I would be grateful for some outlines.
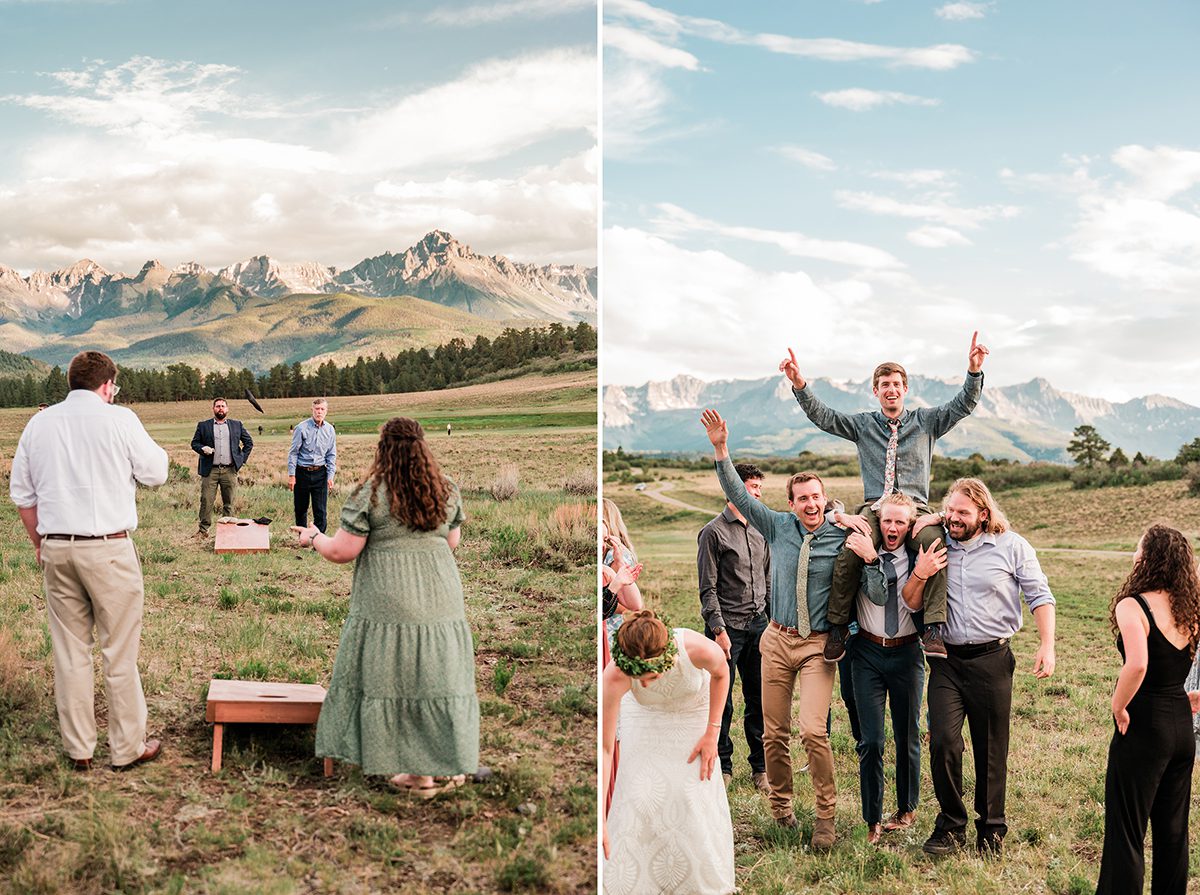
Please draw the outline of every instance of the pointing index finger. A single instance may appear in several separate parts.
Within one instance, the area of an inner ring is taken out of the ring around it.
[[[792,363],[796,365],[796,359],[793,350],[789,347],[788,352],[789,350],[789,356]]]
[[[977,343],[978,331],[974,331],[972,337],[971,348],[972,352],[976,347]]]

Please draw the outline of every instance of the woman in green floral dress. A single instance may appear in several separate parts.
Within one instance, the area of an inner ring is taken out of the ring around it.
[[[465,617],[463,589],[452,550],[458,545],[464,517],[458,488],[440,470],[415,419],[393,418],[383,426],[374,461],[365,481],[350,494],[342,509],[340,530],[331,538],[311,528],[296,528],[302,548],[310,546],[331,562],[356,561],[348,617],[342,630],[331,682],[317,725],[316,754],[360,765],[365,774],[389,775],[393,784],[427,798],[461,785],[478,766],[479,718],[472,637]]]

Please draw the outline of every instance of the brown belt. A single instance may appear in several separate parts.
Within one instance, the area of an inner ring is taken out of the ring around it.
[[[84,535],[62,534],[48,534],[43,536],[43,539],[63,540],[74,541],[100,540],[123,539],[128,537],[127,530],[104,535]]]
[[[322,470],[326,468],[326,466],[309,466],[301,465],[296,468],[301,469],[308,471],[315,471]]]
[[[785,626],[772,619],[769,623],[771,626],[781,631],[796,637],[802,637],[802,636],[797,628]],[[822,632],[810,631],[810,636],[819,634],[823,635],[827,632]]]
[[[857,634],[865,639],[882,647],[888,648],[904,646],[915,642],[919,639],[919,635],[915,632],[911,634],[900,637],[894,637],[890,638],[877,636],[870,632],[860,628]]]

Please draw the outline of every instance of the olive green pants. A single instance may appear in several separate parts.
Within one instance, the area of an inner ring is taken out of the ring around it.
[[[237,473],[233,466],[220,467],[214,466],[208,476],[201,477],[201,496],[199,514],[199,531],[206,534],[212,522],[212,512],[217,490],[219,485],[222,502],[222,516],[232,516],[237,482]]]

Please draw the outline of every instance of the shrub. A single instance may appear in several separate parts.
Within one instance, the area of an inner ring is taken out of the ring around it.
[[[514,498],[519,493],[519,472],[516,464],[508,464],[502,468],[492,484],[490,490],[494,499],[502,501]]]
[[[1184,479],[1188,471],[1180,464],[1170,461],[1150,460],[1145,465],[1112,468],[1101,466],[1092,468],[1078,467],[1071,472],[1072,487],[1077,490],[1094,488],[1128,486],[1144,486],[1155,482]]]
[[[506,661],[502,659],[497,662],[493,672],[493,689],[497,696],[502,696],[514,677],[516,668],[515,663]]]
[[[561,487],[566,493],[587,496],[594,495],[597,489],[595,469],[591,467],[584,467],[571,471],[565,478]]]
[[[1200,461],[1187,464],[1185,476],[1188,484],[1188,495],[1194,497],[1200,497]]]

